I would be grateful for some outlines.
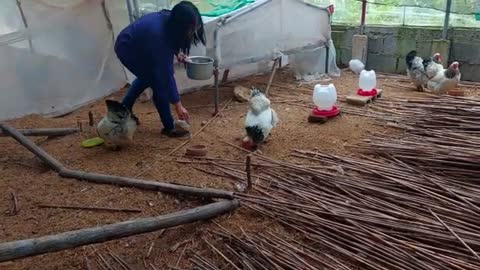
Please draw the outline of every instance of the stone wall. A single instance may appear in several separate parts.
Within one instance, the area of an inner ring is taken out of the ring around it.
[[[368,53],[366,65],[368,69],[374,69],[381,72],[398,73],[405,74],[406,70],[405,57],[408,52],[415,49],[422,56],[427,56],[431,55],[433,41],[441,38],[442,30],[438,28],[417,27],[403,26],[396,27],[380,26],[367,26],[365,32],[368,37]],[[462,73],[462,80],[480,81],[480,30],[476,29],[462,29],[457,28],[449,30],[450,49],[449,62],[456,61],[460,62],[460,69]],[[332,36],[337,52],[337,65],[348,65],[352,52],[352,38],[354,34],[358,34],[358,27],[336,25],[332,27]]]

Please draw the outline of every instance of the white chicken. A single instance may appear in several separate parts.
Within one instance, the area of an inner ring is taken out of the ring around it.
[[[270,107],[271,102],[266,96],[257,89],[252,89],[251,96],[249,102],[250,107],[245,120],[245,128],[247,135],[246,141],[244,138],[244,144],[249,143],[249,148],[255,149],[262,144],[263,144],[271,132],[272,129],[278,124],[279,120],[277,114],[274,109]]]
[[[349,61],[349,67],[354,73],[358,75],[362,71],[364,70],[365,66],[360,60],[356,59],[353,59]]]
[[[440,72],[443,71],[443,60],[440,53],[435,53],[432,58],[433,63],[429,66],[427,66],[427,71],[426,69],[427,74],[432,75],[430,74],[435,74],[435,75]]]
[[[425,59],[417,56],[417,52],[414,50],[407,54],[406,59],[407,70],[407,74],[416,86],[418,91],[423,91],[425,86],[427,86],[428,81],[434,77],[439,73],[443,71],[443,67],[441,63],[441,56],[439,53],[435,53],[432,57]]]
[[[112,148],[116,150],[120,147],[129,143],[133,140],[133,136],[137,128],[137,123],[133,117],[130,111],[121,103],[117,101],[111,100],[106,100],[107,110],[107,114],[99,123],[96,128],[98,136],[105,140],[105,146]]]
[[[448,68],[443,70],[434,77],[428,81],[427,86],[429,90],[436,94],[444,94],[453,89],[458,85],[461,79],[461,74],[459,68],[459,62],[453,62]]]

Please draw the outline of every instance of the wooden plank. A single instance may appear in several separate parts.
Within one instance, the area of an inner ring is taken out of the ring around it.
[[[383,90],[381,89],[377,89],[377,95],[375,96],[365,97],[367,96],[360,96],[356,94],[347,96],[346,99],[347,103],[352,105],[363,106],[367,105],[367,104],[372,102],[376,99],[381,97],[383,93]]]
[[[102,226],[71,231],[59,234],[45,236],[41,237],[4,243],[0,245],[0,262],[8,261],[72,248],[80,246],[103,242],[140,234],[151,232],[158,230],[177,226],[202,220],[207,220],[232,211],[239,206],[238,200],[226,200],[207,205],[156,217],[131,220]]]

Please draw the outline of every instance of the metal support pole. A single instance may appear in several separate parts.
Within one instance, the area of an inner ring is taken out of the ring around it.
[[[26,30],[28,31],[28,25],[25,14],[24,13],[20,0],[16,0],[16,3],[20,13],[22,20],[23,23]],[[33,43],[29,34],[28,36],[28,40],[30,51],[31,52],[33,53],[34,52]]]
[[[214,75],[215,93],[214,101],[215,105],[215,110],[213,114],[214,116],[218,114],[219,112],[218,104],[219,102],[219,72],[218,67],[215,67],[214,71]]]
[[[367,0],[362,0],[362,8],[361,19],[360,34],[363,35],[364,33],[365,24],[366,18],[366,14]]]
[[[330,51],[329,44],[326,44],[326,53],[325,68],[325,74],[328,75],[329,71],[329,57]],[[326,42],[329,43],[329,41]]]
[[[140,17],[140,12],[139,7],[138,0],[133,0],[133,5],[135,20],[139,19]]]
[[[448,30],[450,17],[452,2],[452,0],[447,0],[447,2],[445,14],[444,25],[442,35],[442,39],[445,40],[447,39],[448,35]]]
[[[133,23],[135,20],[133,12],[132,5],[130,1],[131,0],[126,0],[127,10],[128,11],[129,19],[130,23]]]
[[[330,45],[331,38],[330,38],[326,41],[325,45],[326,51],[325,68],[325,75],[328,75],[329,71],[329,63],[330,49],[329,45]],[[331,32],[332,21],[332,17],[333,13],[328,13],[329,15],[329,26]]]

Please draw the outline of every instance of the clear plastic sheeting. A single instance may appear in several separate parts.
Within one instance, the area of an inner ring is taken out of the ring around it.
[[[256,62],[257,59],[266,59],[274,57],[275,51],[280,51],[285,54],[290,54],[296,50],[314,45],[322,46],[330,39],[331,31],[329,21],[329,15],[327,10],[309,5],[300,0],[275,0],[271,1],[258,1],[250,6],[256,8],[237,16],[235,14],[229,19],[227,19],[225,25],[219,27],[219,41],[220,51],[219,58],[221,66],[229,66],[242,63]],[[215,52],[207,50],[215,57]]]
[[[335,49],[332,39],[328,43],[329,52],[328,55],[328,62],[327,59],[327,52],[326,47],[317,47],[310,49],[306,49],[289,57],[289,62],[293,69],[297,80],[311,81],[318,80],[322,79],[326,77],[325,70],[327,70],[325,65],[328,65],[328,75],[334,77],[340,77],[341,72],[336,63],[336,56]]]
[[[0,9],[0,35],[8,34],[16,31],[20,29],[23,29],[24,25],[22,21],[21,15],[19,12],[16,1],[11,0],[11,1],[7,0],[1,2]]]
[[[273,59],[280,54],[291,55],[301,52],[306,48],[320,47],[325,55],[325,45],[331,44],[329,69],[334,77],[340,71],[336,65],[335,50],[331,41],[331,31],[327,9],[312,5],[300,0],[258,0],[253,3],[220,17],[204,17],[205,28],[207,40],[207,47],[199,46],[191,49],[191,55],[205,55],[217,59],[221,70],[230,69],[230,78],[237,78],[269,70]],[[187,78],[183,66],[179,65],[175,68],[177,84],[182,93],[194,88],[201,86],[213,84],[213,78],[205,81],[192,81]],[[215,41],[215,31],[217,32],[219,38]]]
[[[124,69],[113,52],[114,37],[137,15],[127,11],[127,0],[106,0],[106,9],[102,8],[102,0],[21,0],[21,9],[15,0],[2,0],[0,8],[0,70],[0,120],[23,116],[29,114],[40,114],[50,116],[58,116],[72,111],[79,107],[108,95],[123,86],[127,77],[130,82],[134,76]],[[191,49],[191,55],[207,55],[219,60],[220,71],[230,69],[230,79],[238,78],[270,69],[274,57],[284,54],[283,64],[287,64],[288,56],[302,51],[306,48],[318,47],[324,53],[326,44],[331,44],[329,71],[334,72],[338,69],[335,65],[335,50],[330,40],[329,12],[325,9],[306,4],[303,0],[257,0],[234,11],[219,17],[204,17],[205,28],[207,37],[207,46],[199,46]],[[213,84],[213,78],[205,81],[195,81],[188,79],[183,65],[175,65],[175,76],[181,93],[203,86]],[[170,1],[151,0],[153,6],[169,5]],[[138,1],[134,1],[132,12],[137,12]],[[218,38],[214,40],[215,32]]]
[[[2,0],[0,7],[0,14],[9,14],[8,18],[1,16],[0,21],[1,34],[0,39],[0,88],[0,120],[23,116],[29,114],[40,114],[50,116],[57,116],[70,112],[83,105],[105,96],[125,84],[125,72],[113,52],[113,33],[108,24],[101,0],[77,0],[73,1],[45,0],[21,0],[21,10],[14,0]]]

